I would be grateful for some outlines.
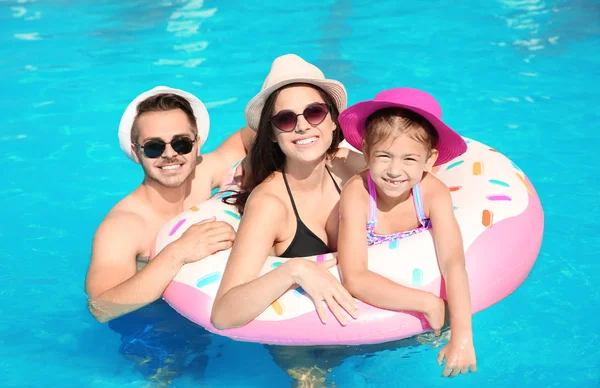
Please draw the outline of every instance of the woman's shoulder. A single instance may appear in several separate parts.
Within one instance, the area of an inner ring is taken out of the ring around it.
[[[253,189],[247,200],[246,207],[244,213],[246,213],[250,210],[257,209],[263,212],[276,213],[285,213],[287,209],[284,196],[285,190],[281,173],[275,172]]]

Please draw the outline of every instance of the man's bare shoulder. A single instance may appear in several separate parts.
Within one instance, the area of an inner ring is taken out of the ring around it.
[[[93,297],[99,295],[135,274],[136,270],[136,257],[146,251],[144,245],[147,233],[147,222],[142,209],[142,201],[130,194],[115,205],[107,214],[98,227],[93,237],[92,250],[92,255],[86,278],[86,293]]]
[[[112,236],[116,235],[120,236],[124,233],[133,237],[144,233],[147,223],[144,210],[145,206],[136,196],[134,192],[117,203],[106,215],[100,224],[96,232],[96,236],[108,234]]]

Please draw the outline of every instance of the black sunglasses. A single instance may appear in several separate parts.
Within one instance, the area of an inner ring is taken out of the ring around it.
[[[167,144],[170,144],[174,151],[180,155],[184,155],[188,154],[192,151],[195,141],[188,137],[177,137],[166,143],[163,139],[152,139],[148,141],[142,145],[135,143],[134,144],[142,149],[143,149],[144,155],[149,158],[152,159],[160,157],[164,152]]]
[[[306,107],[302,113],[297,114],[289,110],[285,110],[281,111],[270,119],[271,124],[280,130],[285,132],[289,132],[295,129],[297,124],[297,117],[301,115],[305,118],[308,123],[312,125],[317,125],[324,121],[324,120],[330,111],[330,107],[324,103],[315,103]]]

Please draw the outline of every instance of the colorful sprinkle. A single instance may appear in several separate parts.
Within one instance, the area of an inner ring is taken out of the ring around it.
[[[464,163],[464,160],[460,160],[462,161],[458,161],[451,164],[445,169],[448,170],[449,170],[460,165]]]
[[[189,210],[193,212],[196,212],[200,210],[197,206],[192,206]]]
[[[397,239],[392,241],[389,244],[389,249],[397,249],[399,245],[399,241]]]
[[[471,142],[471,140],[465,140],[466,145],[467,144],[470,144]]]
[[[520,174],[516,174],[519,178],[521,181],[525,186],[530,195],[533,195],[533,193],[530,187],[525,180]]]
[[[201,288],[213,283],[217,281],[221,278],[222,274],[219,272],[213,272],[213,273],[206,275],[197,280],[196,286],[197,288]]]
[[[236,193],[232,191],[225,191],[225,192],[218,196],[217,198],[222,198],[220,199],[225,198],[230,196]]]
[[[489,148],[490,151],[494,152],[498,152],[498,151],[492,148]]]
[[[504,195],[490,195],[486,196],[487,199],[493,201],[509,201],[513,200],[508,196]]]
[[[325,255],[323,254],[321,254],[317,256],[316,261],[320,263],[325,261]]]
[[[422,286],[423,278],[423,272],[421,269],[417,268],[416,267],[413,271],[412,276],[412,285],[417,287],[421,287]]]
[[[283,262],[275,262],[271,264],[271,268],[275,268],[279,267],[282,263]]]
[[[275,300],[271,305],[271,306],[278,315],[283,315],[284,310],[283,307],[279,301],[280,300]]]
[[[237,214],[233,212],[228,210],[224,210],[225,214],[229,215],[238,220],[241,220],[241,217]]]
[[[294,291],[294,295],[298,296],[302,296],[306,295],[306,291],[301,287],[297,287]]]
[[[481,162],[474,162],[473,165],[473,175],[479,175],[483,173],[483,163]]]
[[[489,210],[484,210],[482,213],[482,225],[488,228],[492,227],[493,223],[493,212]]]
[[[185,218],[178,221],[169,234],[169,236],[171,236],[176,233],[177,230],[185,223],[186,219]]]
[[[498,185],[504,187],[509,187],[511,186],[507,183],[503,181],[492,179],[488,181],[490,182],[489,183],[496,185]]]
[[[454,192],[459,190],[463,187],[461,186],[451,186],[453,187],[449,187],[450,192]]]
[[[453,206],[453,210],[455,211],[459,209],[458,208],[457,206]]]

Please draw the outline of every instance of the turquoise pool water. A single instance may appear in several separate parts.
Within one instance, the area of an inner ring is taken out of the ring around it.
[[[394,86],[420,87],[434,94],[442,104],[445,120],[462,134],[486,143],[504,153],[525,171],[540,195],[546,218],[544,242],[537,262],[525,284],[505,300],[473,317],[479,373],[454,379],[441,379],[435,349],[412,342],[402,348],[351,357],[331,371],[328,379],[339,387],[450,386],[488,386],[591,387],[600,385],[597,312],[599,305],[598,168],[600,79],[600,5],[597,1],[494,0],[470,3],[435,0],[427,2],[353,1],[256,2],[197,0],[126,1],[4,0],[0,2],[0,51],[2,176],[0,188],[0,377],[1,386],[146,387],[150,374],[177,387],[219,386],[240,387],[288,386],[290,381],[262,345],[242,343],[200,333],[193,341],[194,330],[180,322],[185,338],[185,361],[173,376],[171,370],[139,372],[144,359],[127,359],[118,348],[140,345],[92,319],[87,311],[83,284],[94,230],[111,206],[141,182],[141,171],[120,152],[116,132],[121,113],[135,95],[158,84],[186,89],[198,95],[210,109],[212,129],[206,152],[244,124],[243,111],[246,102],[259,90],[273,57],[292,51],[319,65],[327,75],[345,83],[351,103],[371,97],[379,90]]]

